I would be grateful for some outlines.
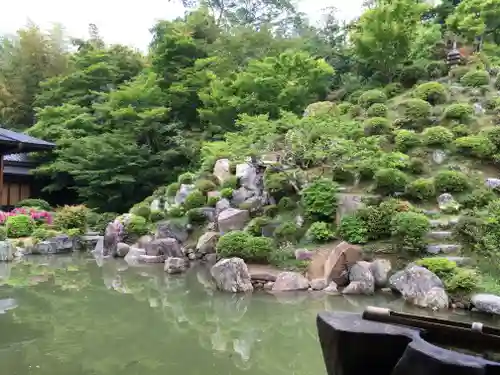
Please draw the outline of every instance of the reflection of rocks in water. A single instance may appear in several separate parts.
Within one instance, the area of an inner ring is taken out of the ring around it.
[[[159,306],[159,302],[157,298],[151,297],[148,298],[149,305],[150,307],[155,308]]]
[[[216,289],[212,276],[210,272],[210,268],[205,264],[201,263],[197,263],[188,271],[187,278],[190,279],[196,279],[196,281],[204,287],[207,291],[212,292]],[[192,277],[193,273],[195,276],[195,278]]]
[[[7,311],[15,308],[18,306],[16,301],[15,300],[11,298],[6,298],[8,299],[0,299],[0,314],[4,314]]]
[[[246,313],[251,299],[251,294],[234,294],[216,293],[212,301],[213,312],[219,321],[225,324],[233,324],[241,320]]]
[[[216,332],[213,333],[210,337],[211,337],[212,349],[219,352],[224,352],[227,350],[227,346],[228,340],[222,333],[220,329],[221,328],[217,326]]]
[[[250,329],[252,330],[247,330],[243,332],[242,336],[238,338],[233,340],[233,348],[235,352],[239,354],[244,362],[249,361],[251,353],[251,350],[254,344],[257,340],[257,333],[255,329]]]
[[[7,281],[10,277],[11,273],[12,265],[11,263],[1,262],[0,263],[0,282],[2,282]]]
[[[300,304],[305,302],[308,298],[308,292],[298,291],[289,291],[287,292],[273,292],[272,294],[276,299],[279,303],[286,304]]]

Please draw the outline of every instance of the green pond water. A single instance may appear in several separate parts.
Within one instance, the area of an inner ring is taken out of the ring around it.
[[[211,289],[206,267],[194,267],[185,275],[173,277],[165,274],[160,265],[129,268],[123,260],[108,260],[98,265],[93,258],[82,256],[59,256],[55,257],[34,257],[15,264],[0,263],[0,318],[0,375],[164,375],[168,374],[205,375],[273,374],[302,375],[319,375],[325,372],[315,326],[316,313],[325,310],[361,311],[368,305],[386,306],[398,311],[425,312],[421,310],[410,309],[394,296],[383,294],[368,298],[333,296],[305,292],[276,296],[263,293],[248,295],[223,294]],[[473,316],[464,311],[451,314],[457,320],[484,320],[482,316]]]

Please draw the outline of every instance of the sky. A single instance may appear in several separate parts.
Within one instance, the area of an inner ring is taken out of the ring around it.
[[[182,15],[184,10],[181,4],[175,0],[144,0],[127,2],[122,0],[89,0],[76,2],[67,0],[16,0],[9,1],[9,5],[0,11],[0,34],[13,33],[26,24],[30,20],[44,29],[48,29],[54,24],[62,24],[69,36],[83,38],[88,36],[87,30],[90,23],[96,24],[103,39],[108,43],[119,43],[145,50],[150,40],[149,30],[158,19],[171,19]],[[299,9],[309,15],[311,19],[318,19],[322,9],[328,6],[334,6],[338,11],[338,18],[348,20],[360,15],[362,0],[299,0]]]

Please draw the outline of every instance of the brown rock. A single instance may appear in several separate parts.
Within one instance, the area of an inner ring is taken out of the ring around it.
[[[357,262],[362,260],[362,248],[359,246],[350,244],[346,242],[340,242],[330,253],[324,265],[324,277],[327,283],[333,281],[340,286],[344,286],[349,282],[348,275],[349,268]]]

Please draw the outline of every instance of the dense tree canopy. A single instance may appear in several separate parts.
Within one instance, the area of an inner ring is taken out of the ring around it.
[[[417,74],[439,75],[443,70],[442,51],[452,31],[457,40],[471,41],[480,36],[486,52],[495,55],[497,50],[498,0],[448,0],[435,7],[418,0],[369,1],[359,18],[347,24],[338,21],[334,9],[325,9],[321,22],[312,25],[290,0],[214,1],[189,2],[185,17],[151,25],[152,38],[147,55],[121,45],[107,45],[94,25],[90,25],[87,40],[70,40],[59,28],[46,32],[31,24],[11,36],[3,36],[0,46],[0,120],[5,127],[27,130],[30,134],[56,143],[58,147],[54,153],[35,155],[43,163],[35,173],[47,181],[46,192],[73,190],[82,202],[100,210],[120,211],[151,194],[154,189],[173,181],[181,171],[195,169],[217,155],[253,150],[256,143],[267,149],[283,148],[300,165],[318,164],[316,155],[328,150],[322,161],[334,166],[340,163],[356,173],[364,173],[363,156],[368,153],[377,159],[384,139],[357,139],[361,124],[355,118],[350,122],[301,119],[304,109],[313,102],[329,100],[348,100],[354,108],[332,108],[333,113],[356,112],[359,99],[362,106],[380,102],[374,97],[360,97],[360,90],[373,89],[392,82],[392,88],[382,94],[390,97],[397,93],[399,82],[408,88],[424,77]]]

